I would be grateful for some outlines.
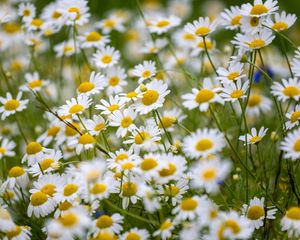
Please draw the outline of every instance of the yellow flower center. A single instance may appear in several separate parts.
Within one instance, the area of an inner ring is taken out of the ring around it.
[[[199,28],[195,30],[195,34],[198,35],[202,36],[206,35],[211,31],[210,28],[209,28],[205,26],[203,26],[199,27]]]
[[[211,219],[215,219],[218,215],[218,211],[216,210],[211,210],[210,213],[210,217]]]
[[[157,22],[156,26],[162,28],[167,26],[170,25],[170,21],[166,20],[161,20]]]
[[[100,131],[105,128],[105,124],[104,123],[101,123],[97,124],[94,128],[95,131]]]
[[[86,81],[86,82],[81,83],[78,88],[78,91],[81,93],[85,93],[91,91],[93,89],[94,89],[95,86],[94,83]]]
[[[260,39],[256,39],[251,42],[247,43],[250,48],[254,49],[258,49],[264,47],[266,43],[265,42],[264,40]]]
[[[14,192],[10,191],[5,191],[2,196],[4,198],[2,199],[9,200],[13,199],[15,195]]]
[[[173,224],[169,221],[165,221],[165,222],[161,224],[160,229],[160,230],[164,231],[163,230],[169,229],[172,225]]]
[[[128,197],[130,197],[136,194],[137,190],[137,188],[136,184],[135,184],[131,182],[124,182],[122,186],[123,196]]]
[[[146,90],[148,91],[144,92],[142,99],[141,99],[143,104],[147,106],[151,105],[157,101],[159,97],[159,93],[155,90]]]
[[[262,97],[260,95],[254,94],[250,96],[249,99],[248,103],[249,107],[254,107],[260,104],[262,100]]]
[[[42,151],[42,147],[41,144],[40,144],[36,142],[32,142],[28,144],[26,148],[26,150],[27,154],[32,155],[33,155]]]
[[[72,114],[76,114],[84,110],[84,106],[80,104],[76,104],[74,105],[69,109],[69,113]]]
[[[298,87],[294,86],[287,86],[289,87],[285,87],[283,91],[284,95],[288,96],[289,97],[294,97],[299,95],[300,93],[300,89]]]
[[[14,34],[20,31],[21,30],[21,26],[18,23],[12,22],[8,23],[7,23],[3,25],[3,29],[6,33],[10,34]]]
[[[15,99],[13,99],[6,101],[6,102],[4,106],[5,110],[10,111],[16,110],[20,105],[20,102],[19,101]]]
[[[73,51],[74,48],[72,46],[68,45],[64,46],[64,50],[63,48],[64,53],[70,52]]]
[[[31,12],[30,9],[24,9],[23,12],[23,16],[27,17],[30,16]]]
[[[125,95],[129,98],[133,98],[137,96],[137,93],[133,91],[126,94],[128,95]]]
[[[104,26],[108,28],[112,28],[115,27],[116,23],[114,20],[110,19],[106,19],[104,22]]]
[[[203,178],[208,181],[210,180],[214,180],[216,178],[217,174],[217,172],[215,168],[209,168],[205,170],[202,174]]]
[[[293,123],[299,120],[300,118],[300,111],[296,111],[292,113],[290,119],[291,122]]]
[[[142,170],[147,171],[148,171],[156,167],[158,164],[156,160],[152,158],[145,158],[141,163],[141,165],[140,166]]]
[[[177,186],[173,185],[169,186],[165,189],[165,195],[172,196],[170,197],[175,197],[179,192],[180,190]]]
[[[61,203],[60,203],[58,207],[60,211],[65,211],[69,209],[71,206],[72,208],[72,204],[69,202],[65,201]]]
[[[112,56],[108,55],[104,55],[101,59],[101,60],[104,64],[108,64],[112,62]]]
[[[15,229],[11,231],[7,231],[6,234],[6,235],[8,239],[12,239],[20,235],[22,231],[22,228],[20,226],[16,226],[16,227]]]
[[[60,12],[56,11],[55,10],[52,14],[52,18],[55,19],[57,19],[61,17],[62,15]]]
[[[101,229],[103,229],[111,227],[113,223],[113,221],[111,217],[107,215],[103,215],[99,217],[96,222],[96,226]]]
[[[121,126],[124,128],[127,128],[131,125],[133,121],[131,117],[127,116],[128,117],[124,117],[121,122]]]
[[[64,196],[69,196],[77,192],[78,190],[78,186],[76,184],[70,183],[68,184],[64,187],[64,191],[63,192]]]
[[[247,212],[247,217],[252,220],[256,220],[260,218],[265,215],[265,213],[264,208],[258,205],[252,205],[254,206],[250,206]]]
[[[212,99],[213,99],[215,94],[212,90],[208,89],[203,89],[199,91],[196,96],[195,101],[200,104],[203,103],[208,102]]]
[[[259,18],[255,17],[251,17],[253,18],[250,18],[250,24],[253,28],[254,27],[258,26],[259,22]]]
[[[86,37],[86,41],[91,42],[96,42],[102,39],[102,36],[97,32],[90,32]]]
[[[143,78],[149,78],[151,75],[151,71],[150,70],[146,70],[141,73],[143,74],[141,74]]]
[[[206,48],[209,50],[213,48],[213,44],[210,40],[206,39],[205,42],[205,44],[204,45],[204,41],[203,40],[199,42],[198,41],[197,47],[203,49],[205,49],[205,45],[206,44]]]
[[[0,208],[0,219],[10,220],[11,218],[11,216],[9,212],[5,209],[4,208]]]
[[[295,142],[293,147],[294,151],[299,152],[300,152],[300,139],[297,139],[299,140],[295,140],[297,141]]]
[[[26,171],[22,168],[18,166],[14,166],[16,167],[12,167],[9,171],[8,175],[10,176],[8,177],[12,177],[16,178],[22,176],[25,172]]]
[[[72,127],[68,126],[66,126],[65,131],[65,135],[69,137],[74,136],[79,133],[74,129],[75,128],[76,128],[78,130],[80,130],[80,125],[75,122],[70,123],[72,124],[73,128]]]
[[[89,144],[93,144],[95,141],[94,137],[93,137],[89,134],[84,134],[80,136],[78,142],[80,144],[85,145]]]
[[[298,207],[291,207],[286,213],[286,217],[293,220],[300,220],[300,208]]]
[[[52,136],[52,137],[56,136],[60,129],[60,127],[58,126],[54,126],[50,128],[49,127],[47,134],[47,136]]]
[[[105,192],[107,188],[108,187],[104,184],[100,183],[96,183],[90,190],[90,193],[95,194],[100,194]]]
[[[146,140],[150,139],[150,136],[148,132],[141,132],[137,133],[134,140],[135,142],[135,144],[141,144]]]
[[[255,15],[260,15],[268,12],[268,9],[265,5],[261,4],[256,4],[258,5],[254,5],[251,10],[250,13],[250,14]]]
[[[112,76],[109,80],[109,85],[112,86],[117,86],[119,84],[120,80],[121,79],[117,76]]]
[[[48,169],[51,165],[51,164],[55,162],[54,159],[49,158],[47,159],[42,160],[39,164],[41,168],[43,171]]]
[[[90,239],[93,240],[91,239],[95,240],[118,240],[118,237],[112,233],[108,231],[102,231],[98,233],[95,238]]]
[[[236,25],[240,25],[240,22],[242,18],[242,16],[236,16],[232,18],[231,21],[231,25],[236,26]]]
[[[249,143],[256,143],[260,141],[261,141],[262,138],[259,136],[255,136],[251,137],[249,141],[251,142]]]
[[[234,91],[229,95],[233,98],[236,98],[237,99],[243,96],[244,95],[244,91],[240,89],[238,89]]]
[[[42,26],[44,22],[40,19],[38,18],[34,19],[31,21],[31,23],[32,25],[36,27],[38,27]]]
[[[117,162],[121,160],[128,159],[128,154],[124,153],[121,153],[116,156],[116,160]]]
[[[240,76],[240,73],[238,72],[233,72],[229,73],[227,77],[229,81],[230,79],[231,81],[236,79],[236,78]]]
[[[272,26],[272,30],[273,29],[277,31],[283,31],[287,29],[288,29],[288,24],[284,22],[277,22]]]
[[[47,184],[43,186],[41,190],[41,192],[42,192],[52,197],[56,191],[56,186],[53,184]]]
[[[59,222],[65,226],[66,227],[71,227],[75,225],[77,223],[78,219],[78,218],[75,214],[71,213],[67,213],[62,216],[58,218]]]
[[[202,151],[206,151],[210,149],[214,146],[214,144],[210,139],[206,138],[200,140],[196,143],[195,148],[196,150],[201,152]]]
[[[122,169],[125,170],[130,170],[136,166],[134,164],[130,162],[125,162],[127,163],[122,164]]]
[[[68,12],[72,13],[76,13],[76,19],[77,21],[80,17],[80,9],[76,7],[72,7],[68,9]]]
[[[176,117],[171,117],[165,116],[161,118],[161,122],[159,122],[158,127],[161,128],[168,128],[172,126],[176,121],[177,120]]]
[[[172,163],[168,163],[168,167],[167,168],[163,168],[163,169],[159,171],[159,175],[162,177],[167,177],[172,175],[177,171],[177,167]]]
[[[191,211],[195,210],[198,206],[198,202],[192,198],[188,198],[184,199],[181,203],[181,209],[185,211]]]
[[[110,105],[108,108],[109,111],[112,112],[113,112],[119,109],[119,105],[117,104],[113,104],[114,105]]]
[[[0,147],[0,154],[5,154],[6,150],[4,147]]]
[[[241,230],[240,226],[235,220],[231,219],[229,219],[225,221],[221,226],[218,232],[218,239],[222,239],[222,240],[224,239],[225,240],[223,235],[226,230],[229,229],[233,232],[231,233],[238,234]]]
[[[183,39],[192,41],[196,39],[194,35],[189,33],[184,33],[183,38]]]
[[[28,87],[32,89],[36,88],[41,87],[43,82],[41,81],[43,80],[35,80],[31,81],[29,84],[28,82]]]
[[[45,193],[41,192],[37,192],[35,193],[34,193],[31,195],[30,202],[32,206],[39,206],[45,203],[46,201],[47,203],[48,197]]]

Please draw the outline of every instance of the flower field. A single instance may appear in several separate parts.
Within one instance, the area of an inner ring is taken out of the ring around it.
[[[12,0],[0,2],[0,239],[11,240],[79,240],[173,240],[300,239],[300,54],[297,14],[285,10],[283,1],[269,0],[244,1],[237,5],[224,3],[219,0],[206,1],[178,0],[131,0],[127,2],[84,0],[28,1]],[[298,3],[291,1],[291,5],[297,10]]]

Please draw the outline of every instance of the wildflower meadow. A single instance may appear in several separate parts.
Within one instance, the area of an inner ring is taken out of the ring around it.
[[[222,1],[217,0],[34,0],[0,0],[0,239],[7,240],[169,240],[300,239],[300,50],[299,23],[296,18],[300,7],[299,1],[267,0]]]

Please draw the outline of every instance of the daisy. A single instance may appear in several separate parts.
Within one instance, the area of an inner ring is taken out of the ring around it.
[[[147,230],[143,229],[133,228],[128,231],[122,234],[119,239],[122,240],[127,240],[134,239],[145,240],[149,239],[150,236]]]
[[[220,23],[221,24],[227,29],[234,30],[240,28],[242,16],[240,12],[240,7],[236,6],[231,6],[230,9],[226,9],[222,12],[220,14],[221,18]]]
[[[91,201],[107,199],[110,195],[112,193],[117,193],[118,191],[117,187],[117,183],[113,178],[112,176],[108,175],[106,176],[94,183],[90,186],[89,191],[91,199]]]
[[[48,196],[47,194],[40,191],[36,191],[30,195],[30,202],[27,210],[27,214],[30,218],[33,215],[37,217],[37,218],[46,216],[52,212],[54,211],[56,204],[55,200]]]
[[[253,230],[253,228],[250,220],[243,216],[239,216],[237,212],[235,211],[231,211],[227,213],[220,213],[220,217],[211,225],[210,232],[210,238],[207,239],[249,239],[252,234]]]
[[[44,134],[40,135],[36,142],[38,142],[42,143],[45,147],[46,146],[51,143],[52,140],[56,140],[59,133],[62,129],[61,125],[57,123],[52,124],[54,125],[51,124],[48,129]]]
[[[248,89],[249,85],[249,81],[248,80],[243,83],[243,86],[240,79],[236,83],[236,84],[232,82],[228,84],[225,84],[223,89],[221,90],[223,91],[220,95],[224,100],[225,101],[229,101],[234,102],[240,99],[247,98],[246,93]]]
[[[64,19],[66,19],[66,25],[75,25],[81,26],[87,23],[89,19],[90,15],[88,6],[88,1],[84,0],[62,0],[58,2],[58,10],[64,15]]]
[[[14,230],[15,226],[16,226],[9,211],[5,208],[2,206],[0,206],[0,230],[1,232],[5,232]]]
[[[132,148],[136,150],[138,150],[142,149],[147,151],[157,149],[157,141],[160,141],[161,137],[160,136],[161,132],[158,127],[154,124],[149,124],[146,126],[142,126],[133,130],[132,133],[133,134],[129,137],[130,138],[123,143],[127,144],[131,144],[130,148]]]
[[[140,84],[145,81],[145,80],[150,78],[156,75],[156,69],[155,62],[151,61],[144,61],[143,63],[135,66],[133,71],[132,72],[134,76],[139,77],[139,81],[138,83]]]
[[[278,98],[279,101],[284,102],[290,99],[295,99],[293,100],[298,101],[300,98],[300,80],[299,80],[296,78],[289,78],[288,80],[284,79],[283,78],[281,83],[276,82],[275,81],[271,87],[271,92],[274,96]]]
[[[200,17],[198,20],[194,20],[193,23],[188,23],[184,26],[184,30],[188,33],[201,37],[203,37],[211,33],[216,30],[217,25],[217,21],[215,20],[211,22],[209,18],[208,17],[202,18],[204,17]]]
[[[124,164],[129,163],[133,163],[137,161],[135,160],[139,160],[139,156],[138,156],[134,154],[132,149],[126,150],[125,150],[121,148],[114,153],[113,152],[109,152],[110,159],[107,159],[108,167],[110,169],[114,170],[114,169],[122,171],[122,167],[119,166],[122,166]]]
[[[180,30],[174,33],[172,37],[173,37],[173,42],[177,44],[180,47],[187,49],[191,48],[191,46],[195,45],[195,43],[198,38],[198,37],[193,34],[185,32],[186,31]]]
[[[241,20],[241,28],[242,32],[249,34],[256,34],[262,30],[262,26],[266,23],[266,19],[264,18],[253,17],[243,16],[243,18]]]
[[[141,198],[146,211],[152,213],[159,210],[161,207],[159,200],[157,197],[156,191],[151,187],[147,185],[142,185],[142,186],[139,191],[139,195]]]
[[[93,149],[95,145],[96,139],[91,135],[87,133],[85,133],[81,135],[77,138],[76,136],[74,139],[70,140],[68,146],[72,148],[73,147],[75,147],[76,154],[78,155],[84,150],[86,150]]]
[[[159,35],[160,35],[169,31],[170,29],[179,25],[181,21],[180,18],[170,15],[172,16],[166,17],[158,17],[155,19],[150,20],[149,23],[148,27],[151,33],[155,33]]]
[[[34,18],[36,14],[36,7],[31,3],[20,3],[19,7],[18,8],[18,15],[22,17],[24,19],[22,20],[30,19]]]
[[[111,115],[110,116],[110,125],[118,128],[116,132],[117,137],[125,137],[127,133],[132,131],[132,130],[136,128],[136,126],[134,123],[135,117],[136,119],[137,114],[132,108],[128,108],[123,111],[122,112],[118,110],[116,111]]]
[[[244,144],[256,144],[260,142],[266,134],[266,133],[268,130],[267,128],[261,127],[258,132],[255,127],[251,129],[251,134],[247,134],[243,136],[240,136],[239,139],[240,140],[244,142],[246,143]]]
[[[119,195],[122,199],[122,205],[123,209],[127,209],[127,206],[128,208],[130,201],[132,204],[136,204],[138,200],[138,195],[137,195],[139,191],[141,186],[144,183],[139,182],[138,179],[134,178],[129,179],[125,178],[124,180],[123,178],[122,186],[120,183],[120,193]]]
[[[131,102],[135,102],[138,98],[141,98],[142,94],[142,92],[138,91],[140,89],[136,89],[136,90],[128,92],[129,93],[120,93],[121,99],[123,99],[125,103]]]
[[[274,19],[275,20],[267,19],[266,24],[269,27],[276,31],[280,32],[288,29],[294,24],[297,19],[296,15],[294,14],[288,14],[284,11],[280,13],[282,14],[276,13],[275,12]]]
[[[214,154],[222,150],[222,149],[225,145],[225,140],[223,134],[221,133],[216,129],[210,129],[204,128],[206,129],[199,129],[195,132],[193,133],[189,136],[185,137],[183,143],[183,147],[185,154],[192,158],[199,158],[203,156],[207,156],[210,154]]]
[[[299,226],[300,228],[300,208],[295,206],[291,207],[286,211],[286,212],[280,223],[282,232],[283,231],[287,231],[288,233],[289,238],[293,238],[294,237],[298,238],[300,235]]]
[[[58,113],[60,114],[58,115],[69,115],[82,114],[85,110],[89,108],[89,107],[92,103],[92,101],[87,95],[83,94],[79,95],[78,94],[77,98],[72,98],[71,100],[67,100],[65,105],[61,106]]]
[[[2,159],[4,157],[13,157],[15,156],[15,152],[13,150],[16,146],[15,142],[13,141],[9,141],[9,140],[5,138],[1,138],[0,136],[0,159]]]
[[[158,172],[162,169],[161,158],[159,154],[155,154],[149,153],[150,154],[145,154],[141,160],[139,165],[139,169],[138,170],[140,175],[144,178],[148,180],[155,179],[159,176]]]
[[[27,73],[25,74],[25,78],[27,82],[27,83],[19,88],[23,91],[29,91],[31,90],[36,91],[40,91],[41,89],[49,84],[49,81],[47,80],[42,80],[40,77],[38,72],[33,72],[35,73]]]
[[[192,93],[184,94],[182,97],[183,101],[184,99],[183,106],[184,106],[189,109],[193,109],[198,107],[201,112],[205,112],[208,110],[210,102],[211,103],[219,103],[223,104],[223,99],[219,96],[218,92],[222,89],[214,86],[210,79],[211,78],[205,78],[203,81],[203,85],[202,89],[199,90],[195,88],[192,89]]]
[[[121,98],[117,95],[115,96],[110,96],[109,98],[109,102],[103,99],[100,100],[101,104],[96,105],[95,108],[95,109],[102,110],[101,114],[105,115],[109,115],[113,113],[117,110],[119,110],[123,108],[125,103],[125,100]]]
[[[213,39],[206,37],[208,38],[202,39],[204,38],[199,38],[197,42],[195,42],[195,44],[192,49],[191,56],[197,56],[202,52],[206,51],[205,48],[206,48],[209,53],[214,52],[216,48],[216,42],[212,40]]]
[[[16,225],[14,229],[9,231],[5,232],[5,237],[2,239],[7,240],[29,240],[31,239],[31,235],[30,228],[27,226],[20,226]]]
[[[157,39],[153,42],[153,41],[146,42],[144,47],[141,49],[141,53],[148,54],[156,54],[162,50],[168,43],[166,39],[159,39],[161,38]]]
[[[118,18],[115,16],[109,16],[108,18],[104,19],[97,24],[97,28],[98,26],[101,30],[102,28],[103,33],[106,34],[110,33],[113,29],[114,30],[121,32],[125,31],[125,28],[122,21]]]
[[[172,235],[172,231],[173,231],[175,227],[173,222],[169,219],[166,219],[161,225],[159,229],[154,232],[153,235],[155,237],[160,236],[162,240],[166,240],[170,238]]]
[[[284,150],[284,156],[286,159],[290,159],[294,161],[300,158],[300,128],[288,133],[286,137],[283,140],[280,145],[280,148],[283,152]]]
[[[70,41],[64,41],[54,46],[54,51],[56,52],[56,56],[58,57],[67,56],[67,57],[72,56],[75,52],[75,45],[73,40],[68,40]]]
[[[27,161],[28,165],[31,166],[39,161],[43,153],[48,152],[49,152],[49,149],[44,148],[40,143],[36,142],[33,141],[33,142],[28,143],[26,147],[26,152],[22,159],[22,163],[25,163],[23,162]]]
[[[267,209],[267,213],[265,214],[264,198],[258,199],[260,198],[255,197],[254,198],[250,200],[250,204],[249,205],[245,204],[243,206],[243,212],[246,217],[250,220],[252,224],[255,229],[258,229],[264,225],[264,221],[265,217],[268,219],[275,219],[275,215],[278,209],[270,207],[268,211]]]
[[[243,73],[244,64],[237,62],[235,63],[230,63],[230,64],[227,69],[222,67],[219,67],[217,70],[218,75],[220,75],[216,78],[221,81],[223,84],[230,83],[232,82],[243,78],[247,76],[244,74]]]
[[[123,87],[127,85],[127,81],[125,81],[127,74],[126,74],[124,69],[119,67],[114,67],[107,69],[105,79],[107,87],[107,95],[116,94],[117,94],[123,91]]]
[[[174,125],[183,121],[186,117],[186,115],[183,115],[182,111],[178,108],[174,108],[170,110],[165,110],[161,116],[161,121],[159,121],[158,126],[160,129],[164,128],[170,132],[174,131]]]
[[[200,197],[199,196],[195,196],[184,198],[179,205],[172,209],[172,214],[176,214],[175,220],[176,219],[177,221],[184,220],[194,220],[200,214],[199,209],[200,211],[200,205],[204,203],[201,202],[205,202],[207,198],[208,197],[204,195]]]
[[[36,31],[41,29],[45,23],[42,19],[38,18],[27,18],[25,19],[24,20],[24,24],[28,31]]]
[[[104,230],[118,234],[123,230],[123,227],[122,226],[124,217],[117,213],[114,214],[110,216],[108,215],[102,215],[95,220],[93,222],[93,231],[92,229],[93,235],[95,235],[100,234],[98,233]]]
[[[11,94],[12,93],[7,92],[6,94],[6,98],[0,97],[0,103],[4,106],[0,106],[1,120],[3,120],[7,118],[8,116],[13,115],[17,112],[20,112],[26,109],[29,100],[21,100],[22,96],[22,92],[19,92],[16,98],[13,98]]]
[[[107,126],[106,121],[103,117],[95,115],[93,115],[93,120],[89,119],[85,121],[85,126],[88,131],[92,136],[96,136],[100,134],[100,132],[105,131]]]
[[[276,11],[277,11],[279,7],[277,5],[278,2],[275,0],[266,0],[263,4],[263,1],[261,0],[254,0],[254,1],[253,5],[249,3],[243,4],[240,11],[242,15],[254,17],[260,17],[272,14]]]
[[[266,113],[271,111],[272,107],[272,101],[268,98],[262,95],[261,93],[252,91],[252,92],[249,97],[246,109],[246,113],[250,115],[251,116],[260,116],[261,113]]]
[[[94,47],[95,48],[99,48],[103,47],[110,42],[110,40],[108,36],[104,36],[99,33],[95,31],[90,31],[92,32],[86,32],[83,36],[79,36],[78,38],[81,43],[81,48],[90,48]]]
[[[168,90],[168,86],[167,84],[155,79],[155,80],[152,81],[146,84],[144,89],[143,90],[141,94],[142,96],[135,104],[136,111],[141,114],[146,114],[158,108],[162,107],[165,100],[166,95],[170,94],[170,90]]]
[[[107,47],[103,47],[98,50],[97,51],[97,52],[93,54],[92,59],[96,67],[101,68],[105,68],[113,66],[113,65],[117,64],[120,58],[120,52],[113,47],[109,46],[105,46]]]
[[[90,75],[89,81],[87,81],[81,82],[77,89],[78,94],[85,94],[88,96],[94,95],[100,93],[101,90],[103,90],[105,85],[106,85],[104,76],[101,73],[93,71]]]
[[[285,115],[288,119],[288,120],[285,124],[287,129],[292,129],[294,127],[299,125],[300,121],[300,106],[298,103],[294,108],[294,110],[290,112]]]
[[[252,51],[258,49],[260,49],[267,46],[272,42],[275,37],[271,31],[267,29],[265,29],[256,34],[246,33],[247,34],[242,34],[238,33],[231,42],[239,48],[243,48],[248,51]]]
[[[16,184],[24,188],[28,185],[29,181],[29,178],[26,169],[23,168],[19,166],[13,166],[8,172],[8,176],[7,181],[9,188],[13,188]]]
[[[62,9],[59,9],[58,4],[58,2],[52,2],[47,5],[42,9],[41,18],[46,22],[52,23],[53,24],[60,28],[65,22],[67,16],[64,15],[62,11]]]
[[[223,160],[222,161],[218,160],[204,160],[199,162],[198,162],[192,170],[193,174],[192,186],[196,188],[204,188],[207,193],[217,193],[219,190],[219,185],[225,180],[229,173],[231,168],[231,165],[229,161]]]

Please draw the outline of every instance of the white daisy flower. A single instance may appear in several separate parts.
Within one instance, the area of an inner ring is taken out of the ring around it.
[[[192,158],[199,158],[203,156],[207,156],[210,154],[214,154],[222,150],[222,149],[225,145],[225,142],[224,135],[221,133],[216,129],[210,129],[204,128],[206,129],[199,129],[195,132],[193,133],[189,136],[185,137],[183,143],[183,147],[185,154]]]
[[[280,145],[280,148],[283,152],[284,150],[284,156],[286,159],[290,159],[294,161],[300,158],[300,128],[288,133],[286,137],[283,140]]]
[[[122,226],[124,217],[117,213],[114,214],[110,216],[105,214],[103,215],[102,215],[95,220],[93,222],[93,229],[92,231],[94,236],[98,234],[103,230],[111,232],[118,234],[123,230],[123,227]]]
[[[40,91],[42,87],[43,88],[45,87],[49,84],[49,80],[42,80],[40,77],[38,72],[33,72],[35,73],[27,73],[25,74],[25,78],[27,82],[27,83],[19,88],[23,91],[29,91],[31,90],[36,91]]]
[[[230,64],[227,69],[222,67],[220,67],[217,69],[217,73],[220,75],[216,78],[219,80],[224,84],[232,82],[243,78],[247,76],[244,74],[243,73],[244,64],[237,62],[235,63],[230,63]]]
[[[31,3],[20,3],[19,7],[18,8],[18,15],[22,17],[24,20],[27,19],[31,19],[35,17],[36,15],[36,7]]]
[[[28,143],[26,147],[26,152],[24,156],[23,157],[21,162],[23,163],[26,161],[29,166],[31,166],[39,161],[43,153],[49,152],[49,149],[44,148],[40,143],[36,142],[33,141],[33,142]]]
[[[110,42],[110,40],[108,36],[104,36],[100,34],[101,33],[94,31],[90,31],[92,32],[85,32],[83,36],[79,36],[78,39],[81,43],[81,48],[90,48],[94,47],[95,48],[99,48],[103,47]]]
[[[160,236],[162,240],[166,240],[170,238],[172,235],[172,231],[174,230],[175,226],[175,224],[170,220],[172,219],[166,219],[160,226],[160,228],[153,233],[154,238],[155,237]]]
[[[122,21],[118,18],[114,16],[110,16],[110,17],[104,19],[100,21],[97,25],[98,28],[102,29],[103,33],[106,34],[110,33],[113,29],[114,30],[121,32],[125,31],[125,28]]]
[[[149,22],[148,29],[149,27],[150,32],[160,35],[167,32],[172,28],[180,25],[181,21],[179,17],[177,17],[172,15],[168,17],[158,17],[154,19],[151,19]]]
[[[141,49],[141,53],[148,54],[156,54],[162,50],[168,43],[166,39],[162,38],[158,38],[160,39],[156,39],[153,43],[153,41],[146,42],[144,47]]]
[[[68,57],[73,55],[74,53],[75,55],[75,45],[73,40],[67,40],[69,41],[64,41],[54,46],[54,51],[56,52],[56,56],[59,57],[66,56]]]
[[[274,30],[279,32],[284,31],[288,29],[296,22],[297,18],[295,14],[288,14],[284,11],[280,13],[282,14],[276,13],[275,12],[274,19],[275,20],[267,19],[266,21],[266,25]]]
[[[205,51],[205,45],[207,50],[210,53],[214,52],[216,48],[216,42],[210,38],[208,37],[206,38],[205,39],[205,43],[203,38],[198,38],[194,45],[192,45],[192,49],[191,56],[198,56],[200,53]]]
[[[1,232],[5,232],[14,230],[16,226],[9,211],[5,208],[2,206],[0,206],[0,230]]]
[[[150,236],[147,230],[143,229],[133,228],[128,231],[122,234],[119,239],[122,240],[137,239],[141,240],[145,240],[149,239]]]
[[[289,78],[288,80],[284,79],[282,79],[281,83],[276,82],[275,81],[271,87],[271,92],[274,96],[278,98],[279,101],[284,102],[290,99],[297,101],[300,99],[300,80],[296,78]]]
[[[300,121],[300,105],[298,104],[294,107],[293,111],[290,112],[285,115],[288,119],[288,120],[285,124],[287,129],[292,129],[294,127],[299,125]]]
[[[271,100],[260,93],[258,92],[253,92],[253,90],[249,97],[248,102],[246,109],[246,111],[247,115],[252,116],[257,116],[257,117],[261,116],[261,113],[267,113],[271,111],[272,107],[272,102]]]
[[[117,187],[117,183],[113,177],[108,175],[94,183],[90,185],[89,191],[91,199],[91,201],[99,200],[103,200],[104,199],[109,198],[110,194],[113,193],[117,193],[118,191]]]
[[[1,121],[7,118],[8,116],[13,115],[17,112],[20,112],[26,109],[29,100],[21,100],[22,96],[22,92],[19,92],[16,98],[13,98],[11,94],[12,93],[7,92],[6,94],[6,98],[0,97],[0,103],[4,106],[0,106]]]
[[[81,94],[76,97],[78,98],[72,98],[71,100],[67,100],[65,105],[61,106],[58,112],[60,116],[61,115],[69,115],[82,114],[85,110],[89,108],[89,107],[92,103],[92,101],[88,96],[84,94]]]
[[[85,126],[88,131],[92,136],[96,136],[100,134],[100,132],[106,130],[107,124],[106,125],[106,120],[102,117],[101,116],[93,115],[93,120],[89,119],[85,121]]]
[[[107,89],[106,88],[107,95],[116,94],[117,94],[123,91],[123,87],[127,85],[127,81],[125,80],[127,76],[124,69],[119,67],[113,67],[108,69],[107,69],[106,73],[105,78]]]
[[[13,188],[16,184],[17,185],[21,187],[26,188],[29,182],[29,178],[27,172],[27,170],[19,166],[13,166],[8,172],[8,177],[6,181],[7,181],[8,185],[9,188]]]
[[[33,215],[37,217],[37,218],[46,216],[52,212],[54,211],[55,207],[57,204],[55,200],[47,195],[47,194],[40,191],[36,191],[30,195],[30,202],[27,210],[27,214],[30,218]]]
[[[95,109],[102,110],[101,114],[105,115],[109,115],[118,110],[122,109],[124,107],[125,101],[122,97],[121,99],[118,95],[114,96],[109,96],[109,102],[103,99],[100,100],[101,104],[96,105],[95,108]]]
[[[251,134],[247,134],[243,136],[240,136],[239,139],[240,140],[244,142],[246,143],[244,144],[256,144],[260,142],[266,134],[266,133],[268,130],[267,128],[261,127],[258,132],[255,127],[251,129]]]
[[[234,30],[240,28],[242,16],[240,12],[240,7],[236,6],[232,6],[228,9],[226,9],[222,12],[220,14],[221,17],[220,22],[221,25],[225,26],[226,29]]]
[[[96,141],[96,140],[92,135],[88,133],[84,133],[78,137],[76,137],[70,140],[68,144],[68,146],[72,148],[74,147],[77,155],[78,155],[84,150],[86,150],[93,149],[95,145]]]
[[[194,20],[193,23],[188,23],[184,26],[184,30],[189,33],[200,37],[203,37],[211,33],[216,30],[217,25],[217,21],[215,20],[211,22],[209,18],[208,17],[202,18],[204,17],[200,17],[198,20]]]
[[[279,7],[277,5],[278,2],[275,0],[267,0],[264,2],[261,0],[254,0],[254,1],[253,5],[249,3],[244,4],[241,6],[241,10],[240,10],[242,15],[256,17],[260,17],[272,14],[276,11],[277,11]]]
[[[275,215],[277,211],[277,209],[272,207],[268,207],[268,209],[265,207],[264,202],[265,199],[263,197],[260,199],[256,197],[254,197],[254,198],[250,200],[250,204],[249,205],[245,204],[243,206],[243,214],[250,220],[253,225],[254,229],[258,229],[264,225],[264,221],[265,217],[268,219],[275,219]],[[267,213],[265,213],[265,210],[267,210]]]
[[[300,230],[299,232],[300,224],[300,208],[296,206],[292,206],[294,207],[290,207],[286,212],[280,223],[282,232],[283,231],[287,231],[288,233],[289,238],[293,238],[294,237],[298,238],[300,235]]]
[[[266,20],[265,18],[251,17],[247,16],[243,16],[243,17],[241,20],[241,31],[245,33],[254,35],[261,31],[264,24],[266,24]]]
[[[183,121],[186,117],[179,108],[172,108],[174,109],[162,111],[164,112],[162,113],[161,117],[160,115],[161,121],[158,122],[158,126],[160,129],[164,128],[170,132],[172,132],[175,130],[174,125]]]
[[[246,94],[249,87],[249,82],[248,80],[246,81],[242,84],[241,80],[237,80],[236,83],[232,82],[231,82],[228,84],[224,84],[224,86],[222,89],[222,93],[220,93],[220,95],[224,100],[225,101],[229,101],[234,102],[247,97],[247,95]]]
[[[100,48],[95,54],[94,53],[92,59],[96,67],[101,68],[105,68],[110,67],[118,63],[118,62],[120,58],[120,52],[113,47],[109,46],[108,46]]]
[[[15,152],[13,150],[16,146],[15,142],[13,141],[11,141],[6,138],[1,138],[0,136],[0,159],[2,159],[4,157],[13,157],[15,156]]]
[[[221,89],[220,87],[216,87],[211,81],[210,78],[205,78],[203,81],[203,85],[201,89],[199,90],[195,88],[192,89],[192,93],[184,94],[182,97],[183,101],[184,99],[183,106],[184,106],[189,109],[193,109],[198,107],[201,112],[205,112],[208,110],[210,102],[211,103],[218,103],[223,104],[224,102],[218,93]]]
[[[90,75],[89,81],[87,81],[81,82],[77,89],[78,94],[85,94],[88,96],[94,95],[100,93],[100,91],[104,89],[105,85],[106,85],[104,76],[100,73],[93,71]]]
[[[145,61],[141,64],[139,64],[135,66],[132,72],[133,75],[140,78],[138,83],[140,84],[145,81],[145,80],[150,78],[154,76],[155,76],[156,72],[156,68],[155,63],[154,61]]]
[[[60,185],[63,180],[61,176],[57,174],[48,174],[44,175],[41,175],[38,179],[37,181],[33,182],[33,186],[31,190],[28,192],[32,193],[39,192],[45,193],[48,197],[54,198],[53,197],[56,192],[57,187]]]
[[[31,235],[30,228],[27,227],[29,226],[20,226],[16,225],[14,229],[6,232],[4,237],[3,240],[29,240],[31,239]]]

